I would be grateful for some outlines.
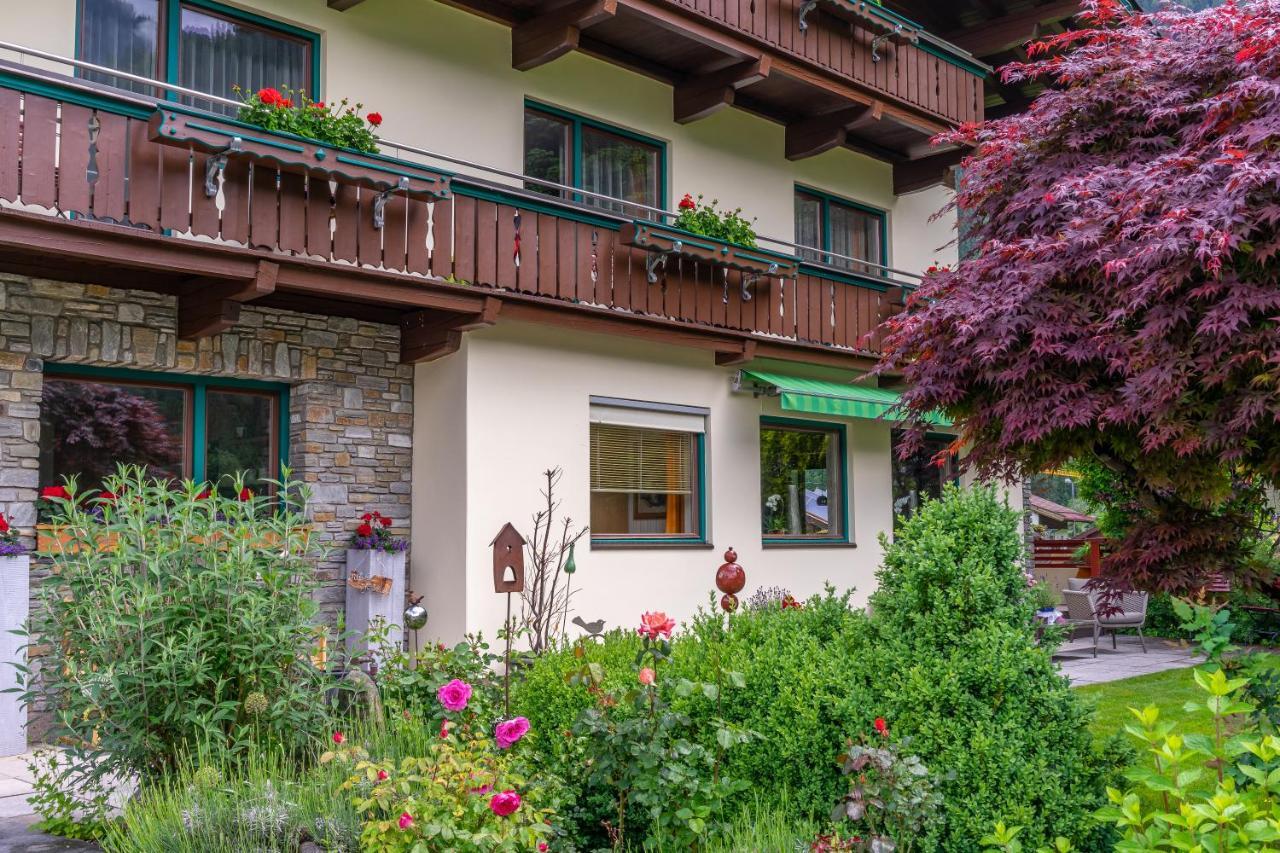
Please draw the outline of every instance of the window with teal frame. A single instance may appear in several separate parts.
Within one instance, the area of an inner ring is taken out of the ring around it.
[[[320,65],[319,34],[210,0],[78,0],[76,57],[88,62],[228,98],[235,98],[234,85],[250,91],[265,87],[304,91],[310,98],[319,99]],[[100,72],[84,71],[85,78],[156,96],[147,86]],[[231,108],[193,98],[182,99],[195,107],[231,113]]]
[[[524,175],[577,188],[650,207],[664,208],[666,199],[666,144],[658,140],[542,104],[526,101],[524,133]],[[574,194],[574,200],[633,216],[649,217],[641,208]],[[570,193],[530,183],[528,189],[562,197]]]
[[[797,185],[795,189],[795,242],[801,247],[800,256],[803,260],[863,275],[883,275],[880,267],[887,266],[887,217],[884,211],[811,188]],[[860,265],[859,260],[869,262]]]
[[[64,477],[75,476],[80,489],[98,489],[104,477],[115,472],[118,464],[145,465],[150,477],[216,482],[220,490],[229,494],[233,477],[243,473],[250,488],[266,493],[288,459],[288,386],[267,382],[46,363],[41,405],[40,476],[42,485],[59,485]]]
[[[761,528],[764,545],[843,544],[850,542],[846,475],[847,461],[844,424],[790,418],[764,417],[760,424]]]

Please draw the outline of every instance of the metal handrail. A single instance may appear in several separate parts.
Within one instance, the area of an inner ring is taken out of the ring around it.
[[[405,152],[508,179],[569,194],[571,199],[556,199],[557,203],[576,208],[585,208],[598,215],[617,215],[615,211],[577,203],[573,197],[584,197],[653,215],[660,220],[677,218],[678,214],[648,205],[455,157],[405,143],[379,138],[379,147],[400,153]],[[0,40],[0,48],[27,57],[64,64],[75,69],[93,72],[145,85],[158,91],[160,103],[168,102],[171,93],[237,108],[243,106],[242,102],[174,84],[6,41]],[[921,275],[828,250],[770,236],[757,234],[756,239],[792,250],[787,253],[803,258],[804,254],[819,255],[824,261],[803,261],[844,274],[851,274],[839,265],[845,263],[876,271],[861,274],[869,278],[891,281],[890,275],[920,281]],[[110,89],[114,94],[149,101],[144,95],[109,84],[96,84],[92,88]],[[40,71],[22,65],[19,69],[37,76]],[[508,189],[505,185],[488,183]]]

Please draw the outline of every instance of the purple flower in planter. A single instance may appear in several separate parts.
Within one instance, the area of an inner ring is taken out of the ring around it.
[[[26,553],[28,549],[18,541],[12,542],[0,542],[0,557],[7,557],[20,556]]]

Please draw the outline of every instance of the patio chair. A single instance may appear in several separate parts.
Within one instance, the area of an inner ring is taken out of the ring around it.
[[[1097,657],[1098,640],[1100,629],[1094,600],[1090,593],[1080,590],[1066,589],[1061,591],[1067,611],[1067,624],[1070,630],[1069,639],[1074,640],[1086,632],[1092,636],[1093,648],[1093,657]]]
[[[1145,592],[1131,592],[1123,595],[1120,601],[1120,611],[1098,616],[1097,620],[1100,632],[1110,632],[1113,640],[1113,649],[1117,648],[1117,632],[1122,629],[1136,629],[1143,652],[1147,653],[1142,631],[1145,621],[1149,595]]]

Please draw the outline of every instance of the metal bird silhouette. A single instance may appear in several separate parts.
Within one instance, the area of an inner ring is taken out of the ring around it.
[[[605,620],[601,619],[589,623],[584,621],[580,616],[576,616],[570,621],[574,624],[586,631],[589,637],[596,639],[601,638],[605,624]]]

